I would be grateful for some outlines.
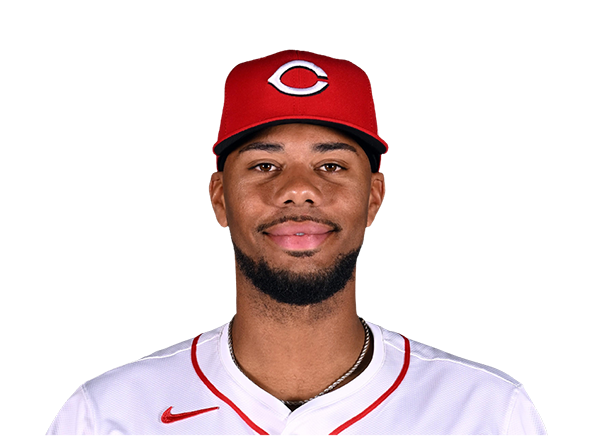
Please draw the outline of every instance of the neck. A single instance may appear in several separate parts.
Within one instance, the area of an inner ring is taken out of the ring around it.
[[[355,292],[355,280],[350,280],[345,288],[324,302],[306,306],[293,306],[277,302],[254,288],[244,277],[238,274],[237,312],[232,328],[232,344],[238,364],[244,373],[257,385],[281,400],[290,401],[305,400],[319,394],[353,366],[361,352],[365,341],[365,331],[356,313]],[[338,387],[350,381],[364,369],[371,357],[367,355],[362,365]]]

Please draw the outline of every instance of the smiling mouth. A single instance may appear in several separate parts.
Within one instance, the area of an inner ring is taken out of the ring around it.
[[[291,252],[306,252],[315,250],[333,233],[341,230],[340,226],[327,220],[321,220],[306,216],[299,217],[284,217],[261,227],[261,232],[276,244],[285,250]]]
[[[290,251],[307,251],[316,249],[330,236],[331,232],[321,234],[281,235],[274,235],[267,233],[268,237],[279,246],[285,250]]]

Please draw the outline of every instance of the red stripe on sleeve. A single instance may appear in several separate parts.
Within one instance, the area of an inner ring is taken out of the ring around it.
[[[201,335],[199,335],[192,341],[191,355],[194,368],[199,377],[212,393],[231,407],[242,419],[249,426],[256,432],[261,435],[268,435],[268,433],[257,425],[249,418],[227,397],[222,393],[209,381],[201,370],[197,361],[196,354],[196,349],[198,341]]]
[[[390,388],[373,403],[362,412],[341,425],[329,434],[333,435],[337,435],[366,416],[376,408],[396,390],[406,375],[410,361],[410,345],[407,338],[403,337],[405,344],[405,352],[402,370],[396,380]]]

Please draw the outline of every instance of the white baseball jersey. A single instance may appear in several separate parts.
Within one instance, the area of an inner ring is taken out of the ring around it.
[[[340,388],[306,403],[292,412],[280,401],[250,381],[236,366],[231,357],[228,346],[227,325],[108,372],[82,385],[63,406],[49,429],[48,434],[481,434],[545,434],[545,428],[535,408],[521,384],[496,369],[462,359],[408,339],[369,323],[373,336],[373,357],[367,368],[353,380]]]

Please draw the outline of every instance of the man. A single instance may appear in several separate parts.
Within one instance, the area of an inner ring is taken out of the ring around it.
[[[441,352],[358,318],[355,301],[355,266],[366,228],[372,224],[385,196],[384,176],[378,172],[381,155],[388,150],[385,141],[379,139],[369,81],[364,72],[349,62],[305,52],[286,51],[239,65],[228,75],[220,133],[214,149],[218,170],[210,180],[210,197],[218,223],[230,229],[236,261],[237,311],[231,323],[109,372],[82,385],[63,406],[48,433],[291,434],[402,434],[545,434],[543,423],[521,384],[500,371]]]

